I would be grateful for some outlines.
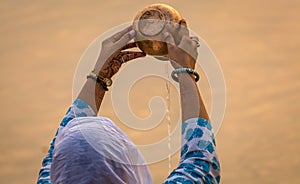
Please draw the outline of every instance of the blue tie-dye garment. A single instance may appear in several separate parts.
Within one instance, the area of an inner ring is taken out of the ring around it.
[[[174,169],[165,182],[167,184],[188,183],[219,183],[220,179],[220,168],[215,149],[215,140],[211,125],[208,121],[200,118],[194,118],[187,121],[182,124],[182,146],[180,163],[176,169]],[[56,140],[57,138],[61,139],[63,132],[69,127],[73,127],[80,121],[74,121],[74,119],[86,120],[97,115],[95,113],[85,102],[77,98],[67,112],[60,125],[51,144],[47,155],[44,159],[39,173],[38,184],[51,184],[50,173],[52,164],[58,167],[56,163],[57,156],[54,157],[54,150],[57,149],[57,142],[69,142],[65,140]],[[130,175],[135,178],[144,178],[142,183],[152,183],[150,174],[147,168],[142,168],[142,172],[137,173],[133,172],[128,173]],[[68,144],[73,144],[72,151],[76,152],[76,149],[93,150],[85,147],[89,147],[88,143],[86,144],[79,143],[76,147],[76,143],[71,143],[74,140],[81,141],[80,136],[76,135],[74,139]],[[107,170],[112,172],[112,176],[116,174],[116,178],[120,178],[118,175],[117,169],[112,169],[110,168],[118,167],[115,163],[105,162],[104,166],[108,168]],[[111,122],[107,124],[112,126],[112,133],[116,134],[116,131],[121,135],[123,139],[130,139]],[[137,183],[137,181],[141,182],[141,180],[129,180],[125,181],[119,180],[113,180],[116,182],[112,182],[108,176],[109,181],[103,183]],[[83,174],[85,171],[77,171],[73,172],[77,175]],[[86,184],[85,180],[80,181],[76,180],[78,184]],[[56,181],[61,181],[56,178],[63,177],[56,173],[55,172]],[[66,157],[61,163],[70,162]],[[99,162],[103,161],[100,153]],[[93,172],[86,172],[89,174],[93,174]],[[87,174],[83,176],[90,177],[94,176],[86,176]],[[99,167],[104,171],[103,167]],[[105,181],[100,179],[97,181]],[[124,175],[128,174],[127,173],[122,173]],[[82,147],[78,147],[79,144]],[[51,174],[53,178],[53,173],[51,173]]]
[[[190,184],[216,184],[220,182],[220,167],[216,152],[216,145],[211,125],[208,121],[201,118],[194,118],[188,120],[182,124],[182,141],[181,156],[179,164],[177,168],[172,171],[165,182],[165,184],[175,184],[179,183]]]

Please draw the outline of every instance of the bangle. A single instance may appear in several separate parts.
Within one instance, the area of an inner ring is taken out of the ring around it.
[[[104,90],[107,91],[108,91],[108,88],[107,87],[112,85],[112,80],[108,78],[103,77],[99,75],[97,75],[93,72],[95,71],[91,71],[87,76],[87,79],[90,78],[94,80],[101,85]]]
[[[173,71],[171,74],[173,80],[177,82],[179,82],[178,77],[179,76],[175,76],[179,73],[186,73],[193,74],[194,76],[195,82],[199,81],[199,77],[200,78],[198,73],[194,70],[189,68],[178,68],[174,70]]]

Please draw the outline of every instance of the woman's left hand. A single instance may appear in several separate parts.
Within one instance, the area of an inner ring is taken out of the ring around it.
[[[106,78],[110,78],[119,71],[120,68],[122,64],[126,62],[137,58],[146,56],[145,52],[127,51],[124,50],[130,49],[136,47],[136,43],[127,43],[135,36],[135,32],[132,28],[132,26],[130,26],[115,34],[102,42],[102,46],[101,51],[94,69],[94,72]]]

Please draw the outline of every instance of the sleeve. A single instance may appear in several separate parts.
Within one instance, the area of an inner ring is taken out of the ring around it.
[[[51,184],[50,177],[50,171],[52,162],[54,146],[55,144],[56,138],[59,132],[73,119],[77,117],[97,116],[96,115],[96,114],[88,104],[83,101],[79,99],[75,99],[73,103],[67,112],[59,126],[53,139],[51,143],[50,142],[50,147],[46,156],[43,160],[41,170],[40,168],[37,184]]]
[[[175,184],[179,183],[192,184],[216,184],[220,182],[220,167],[216,151],[216,145],[215,141],[214,136],[210,122],[204,119],[200,118],[194,118],[188,120],[182,124],[182,141],[181,156],[180,161],[178,167],[171,172],[164,184]]]

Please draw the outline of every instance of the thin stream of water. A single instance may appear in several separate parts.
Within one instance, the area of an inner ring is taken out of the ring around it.
[[[166,72],[168,76],[168,81],[166,81],[166,87],[167,93],[166,97],[167,105],[166,115],[168,126],[167,124],[168,136],[168,153],[169,151],[168,156],[168,174],[172,173],[171,172],[171,125],[170,108],[170,84],[169,69],[169,65],[166,65]]]

